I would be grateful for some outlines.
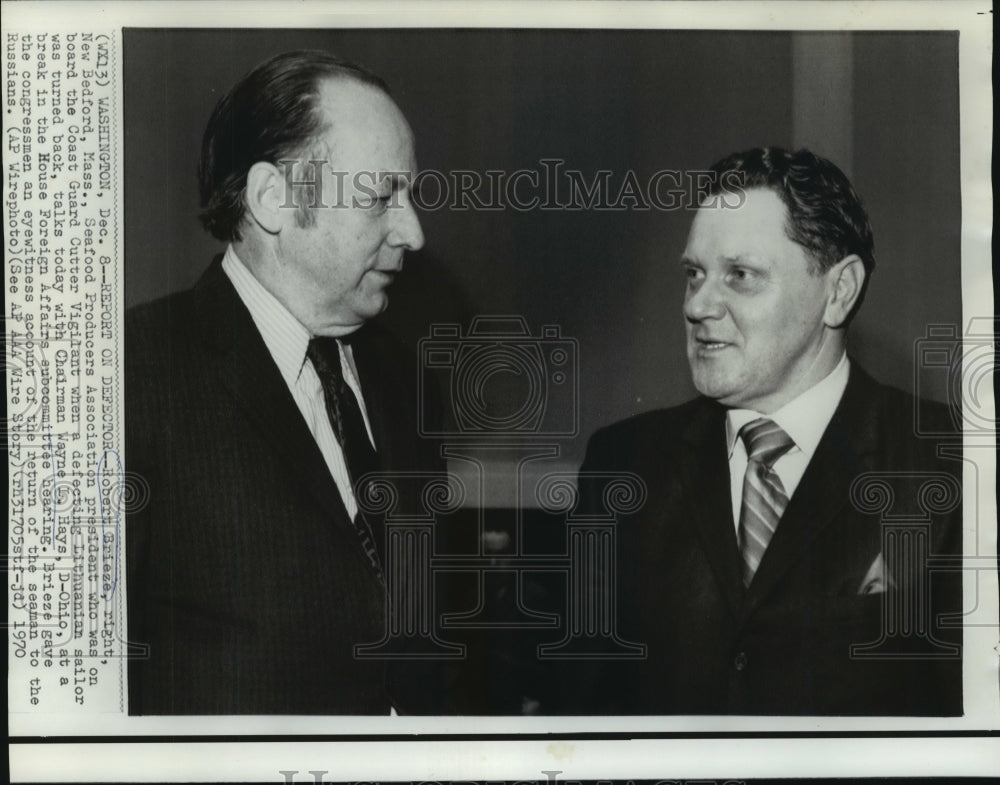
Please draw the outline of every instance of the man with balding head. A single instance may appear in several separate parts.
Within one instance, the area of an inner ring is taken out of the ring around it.
[[[580,475],[583,511],[598,510],[601,490],[589,476],[624,471],[641,476],[649,493],[643,508],[618,520],[618,632],[624,639],[647,645],[645,660],[588,666],[593,689],[567,689],[557,712],[660,714],[957,714],[961,712],[960,635],[942,619],[961,610],[959,573],[932,570],[929,559],[961,554],[959,462],[938,459],[934,444],[915,435],[916,407],[923,422],[947,422],[947,410],[875,382],[847,353],[847,327],[860,306],[875,265],[873,236],[867,215],[850,182],[834,164],[809,152],[764,148],[731,155],[714,166],[714,184],[695,214],[679,269],[687,280],[683,306],[689,366],[699,397],[676,408],[647,412],[594,434]],[[892,514],[914,525],[888,529],[863,489],[870,480],[892,487]],[[928,482],[944,495],[929,508],[921,484]]]
[[[413,361],[370,321],[387,307],[389,288],[406,254],[425,242],[408,190],[416,168],[412,129],[376,75],[324,52],[300,51],[275,56],[252,70],[219,102],[205,130],[200,169],[203,226],[227,246],[192,289],[131,310],[126,323],[126,461],[129,471],[144,476],[150,487],[150,504],[127,520],[129,639],[148,645],[148,657],[129,662],[129,709],[134,714],[366,714],[408,710],[395,670],[382,661],[355,658],[355,646],[379,642],[385,631],[384,523],[358,506],[358,480],[372,471],[437,470],[435,450],[418,436]]]

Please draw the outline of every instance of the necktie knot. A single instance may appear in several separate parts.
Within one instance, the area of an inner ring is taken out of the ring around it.
[[[332,337],[318,336],[310,340],[307,349],[306,356],[312,363],[317,375],[325,387],[330,381],[334,382],[338,391],[344,380],[341,364],[338,340]]]
[[[757,463],[769,468],[783,455],[794,446],[794,442],[783,429],[771,420],[766,418],[759,418],[743,426],[739,434],[745,444],[749,461]]]
[[[780,480],[770,467],[795,444],[792,439],[772,419],[760,418],[745,425],[740,432],[748,453],[748,462],[744,478],[742,503],[739,522],[738,541],[743,560],[742,574],[744,586],[749,586],[775,532],[788,501]]]

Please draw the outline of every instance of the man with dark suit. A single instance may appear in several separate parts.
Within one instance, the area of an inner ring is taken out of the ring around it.
[[[681,264],[687,283],[684,305],[689,366],[699,398],[672,409],[648,412],[595,433],[580,474],[581,512],[600,512],[603,474],[628,471],[642,478],[648,495],[642,508],[617,520],[618,635],[647,647],[645,659],[565,668],[567,688],[554,710],[567,713],[628,714],[946,715],[961,714],[960,632],[942,616],[961,613],[960,574],[931,568],[931,560],[961,554],[959,462],[938,459],[934,445],[915,436],[915,406],[925,423],[948,416],[946,410],[876,382],[846,355],[846,327],[860,305],[874,266],[873,238],[867,215],[847,178],[831,163],[809,152],[766,148],[733,155],[714,165],[715,183],[695,215]]]
[[[204,226],[229,246],[191,290],[130,310],[126,324],[126,465],[149,484],[149,504],[127,520],[129,639],[148,646],[148,656],[129,661],[129,710],[141,714],[372,714],[415,709],[404,696],[414,690],[386,662],[355,657],[355,646],[379,642],[385,629],[384,523],[359,504],[359,478],[372,471],[433,471],[441,468],[433,446],[418,437],[414,362],[369,321],[381,312],[405,251],[420,249],[424,238],[408,192],[415,166],[412,131],[378,76],[323,52],[305,51],[278,55],[249,72],[219,103],[205,131],[199,172]]]

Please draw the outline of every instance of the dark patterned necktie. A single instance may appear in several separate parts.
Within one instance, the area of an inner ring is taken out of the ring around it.
[[[759,418],[745,425],[739,433],[747,449],[748,463],[744,479],[738,538],[743,564],[743,586],[749,586],[789,501],[779,478],[771,468],[777,460],[794,446],[794,442],[777,424],[766,418]]]
[[[326,410],[335,436],[342,449],[356,498],[358,491],[358,480],[366,474],[379,468],[378,456],[371,444],[359,403],[352,389],[345,381],[341,365],[340,351],[337,339],[330,337],[316,337],[310,340],[307,351],[307,357],[312,363],[322,385]],[[353,522],[365,552],[378,573],[382,576],[380,553],[371,521],[359,509]]]

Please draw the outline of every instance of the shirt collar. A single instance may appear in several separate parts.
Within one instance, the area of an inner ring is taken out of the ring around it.
[[[309,332],[257,279],[238,257],[231,244],[226,250],[221,267],[232,283],[238,295],[246,306],[262,338],[285,381],[291,388],[296,382],[304,363],[310,338]]]
[[[765,416],[776,423],[791,437],[797,448],[811,458],[842,397],[848,381],[850,366],[845,352],[836,366],[826,377],[770,415],[764,415],[756,411],[744,409],[728,409],[726,422],[728,454],[731,458],[741,428],[752,420]]]

